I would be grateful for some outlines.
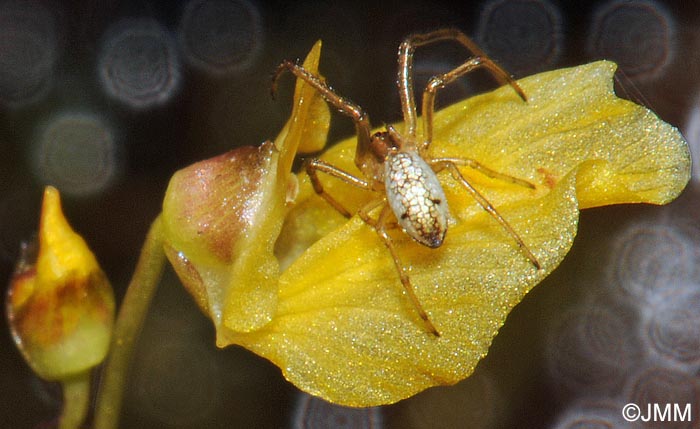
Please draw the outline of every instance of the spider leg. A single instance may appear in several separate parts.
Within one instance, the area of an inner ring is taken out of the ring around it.
[[[536,189],[536,186],[532,183],[526,180],[502,173],[487,167],[475,160],[467,158],[461,158],[445,157],[443,158],[434,158],[429,161],[429,163],[438,166],[438,171],[443,170],[445,163],[452,163],[461,166],[465,166],[480,172],[488,177],[532,189]]]
[[[305,168],[315,192],[324,199],[334,208],[346,218],[352,217],[352,214],[341,204],[325,190],[317,174],[318,171],[322,172],[338,179],[344,182],[363,189],[371,190],[370,186],[368,182],[332,165],[318,159],[312,159],[306,162]]]
[[[405,266],[399,257],[395,247],[391,238],[386,231],[387,218],[391,212],[389,205],[383,200],[378,200],[370,203],[359,211],[358,214],[364,222],[373,227],[389,251],[392,257],[402,285],[413,306],[423,322],[427,331],[436,337],[440,337],[440,334],[430,319],[416,295]],[[383,202],[384,206],[377,220],[370,217],[369,212]]]
[[[484,56],[477,56],[468,60],[456,68],[442,75],[433,76],[429,81],[423,93],[422,104],[422,116],[424,135],[424,139],[420,146],[420,152],[426,151],[432,141],[433,127],[433,120],[435,104],[435,98],[438,90],[443,88],[457,79],[478,68],[483,67],[487,69],[501,81],[504,81],[511,85],[523,101],[527,101],[526,96],[515,80],[489,58]]]
[[[473,57],[461,66],[443,75],[434,78],[424,92],[424,97],[422,113],[426,122],[425,115],[429,115],[429,121],[428,126],[432,127],[432,112],[434,104],[435,92],[446,85],[477,67],[486,67],[501,84],[509,84],[523,100],[527,100],[525,94],[513,78],[503,69],[490,59],[472,40],[459,30],[448,28],[422,34],[418,34],[407,37],[399,47],[398,62],[398,74],[397,79],[405,126],[404,132],[412,138],[416,138],[416,111],[413,84],[413,57],[416,47],[422,46],[441,41],[453,41],[459,43],[472,53]],[[426,93],[430,93],[431,101],[426,106],[425,97]],[[430,142],[431,134],[426,141]],[[478,64],[471,63],[475,60]],[[435,87],[430,89],[431,85]]]
[[[372,169],[366,165],[373,162],[373,158],[371,148],[371,127],[369,117],[362,108],[351,101],[339,95],[318,76],[308,71],[300,65],[288,60],[284,60],[278,67],[272,78],[271,92],[273,96],[276,91],[278,78],[286,71],[289,71],[299,79],[301,79],[318,91],[323,98],[340,113],[351,118],[354,122],[357,135],[357,143],[355,159],[356,164],[365,174]]]
[[[530,261],[537,270],[541,269],[541,265],[532,252],[512,226],[500,214],[492,204],[466,180],[457,167],[456,163],[448,159],[438,159],[431,162],[435,167],[436,171],[440,171],[445,168],[449,170],[454,179],[461,183],[465,189],[469,192],[479,205],[497,221],[515,241],[523,253]]]

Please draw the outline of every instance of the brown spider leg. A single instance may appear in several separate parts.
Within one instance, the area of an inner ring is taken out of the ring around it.
[[[316,173],[318,170],[347,183],[363,189],[372,190],[368,182],[357,177],[345,171],[323,161],[318,159],[311,159],[305,165],[306,171],[310,178],[312,186],[315,192],[325,200],[346,218],[351,218],[352,214],[333,197],[326,192]],[[394,220],[387,220],[384,224],[387,229],[394,229],[398,227],[398,222]]]
[[[404,132],[412,138],[416,138],[416,112],[412,78],[413,60],[413,55],[416,47],[442,41],[454,41],[462,45],[477,58],[488,59],[488,57],[472,40],[459,30],[448,28],[422,34],[418,34],[407,37],[399,47],[398,60],[398,74],[397,79],[405,126]],[[524,100],[525,94],[510,75],[490,60],[494,67],[489,69],[500,83],[511,85]]]
[[[317,175],[317,171],[322,172],[359,188],[371,190],[369,183],[345,171],[318,159],[312,159],[306,162],[305,168],[315,192],[324,199],[334,208],[346,218],[351,218],[352,214],[332,196],[325,191],[321,182]]]
[[[429,81],[423,93],[422,106],[422,117],[424,129],[424,140],[420,145],[420,149],[421,153],[427,149],[432,141],[435,100],[437,90],[442,88],[468,73],[480,67],[484,67],[500,80],[504,80],[513,88],[523,101],[527,102],[526,96],[517,83],[501,68],[495,63],[487,57],[476,56],[468,60],[458,67],[442,75],[433,76]]]
[[[388,216],[391,212],[389,205],[384,200],[380,200],[384,205],[377,221],[369,216],[369,212],[378,206],[377,201],[371,202],[357,213],[363,221],[374,228],[377,233],[384,243],[391,255],[400,278],[401,283],[413,306],[424,323],[427,331],[437,337],[441,335],[430,319],[420,302],[415,292],[406,269],[399,257],[392,240],[385,228]]]
[[[452,163],[461,166],[465,166],[480,172],[488,177],[510,183],[532,189],[536,189],[536,186],[532,183],[526,180],[502,173],[487,167],[475,160],[467,158],[458,158],[447,157],[443,158],[436,158],[430,159],[430,163],[439,165],[443,163]]]
[[[519,235],[514,229],[500,214],[491,203],[468,182],[461,173],[454,162],[447,160],[440,161],[431,161],[431,165],[435,167],[436,172],[440,171],[445,168],[449,170],[454,179],[461,183],[483,209],[491,215],[494,219],[498,221],[501,225],[515,241],[520,248],[536,269],[540,269],[541,265],[537,259]]]
[[[271,94],[276,93],[277,82],[282,73],[288,70],[298,78],[303,80],[319,92],[324,99],[340,113],[351,118],[355,125],[357,136],[357,143],[355,159],[356,165],[365,173],[369,171],[369,167],[365,168],[368,160],[372,158],[370,146],[371,140],[371,127],[369,117],[362,108],[347,99],[342,97],[336,93],[318,76],[311,73],[299,65],[286,59],[278,67],[272,78]]]

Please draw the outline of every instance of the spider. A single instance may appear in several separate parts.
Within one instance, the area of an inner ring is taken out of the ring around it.
[[[400,258],[387,230],[396,224],[415,241],[430,248],[439,248],[443,243],[448,225],[449,211],[446,198],[436,173],[445,170],[469,192],[479,205],[491,215],[506,230],[536,269],[540,269],[540,263],[517,233],[488,200],[470,184],[460,172],[458,166],[473,168],[489,177],[535,189],[534,185],[527,181],[497,172],[472,159],[447,157],[431,158],[427,153],[432,140],[432,131],[435,98],[437,91],[474,69],[485,67],[501,83],[510,85],[523,101],[528,102],[525,93],[508,73],[489,58],[472,40],[457,29],[444,29],[410,36],[401,43],[398,53],[398,86],[405,128],[400,132],[391,125],[387,125],[384,130],[372,134],[368,115],[359,106],[335,93],[320,77],[311,73],[295,62],[284,60],[273,75],[271,91],[274,96],[279,77],[287,70],[310,85],[331,105],[340,113],[351,118],[355,124],[357,140],[354,162],[364,177],[357,176],[319,159],[308,160],[304,166],[315,192],[347,219],[353,215],[331,195],[326,192],[318,176],[320,172],[360,188],[378,193],[379,197],[359,209],[357,215],[376,231],[391,255],[403,288],[429,333],[439,338],[439,332],[422,306],[414,290],[406,267]],[[422,101],[423,139],[418,138],[416,130],[417,116],[412,83],[413,55],[416,47],[441,41],[453,41],[462,45],[474,55],[458,67],[444,74],[432,77],[424,90]],[[370,213],[381,206],[377,219],[371,217]]]

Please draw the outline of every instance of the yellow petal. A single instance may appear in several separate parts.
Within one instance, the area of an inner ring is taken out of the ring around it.
[[[282,167],[290,172],[292,160],[297,153],[305,153],[319,151],[325,146],[327,135],[330,125],[330,109],[318,92],[304,81],[300,79],[296,81],[293,103],[293,108],[289,119],[275,141],[275,145],[283,151],[291,154],[291,158],[285,158],[285,163]],[[307,70],[314,74],[318,74],[318,69],[322,44],[319,39],[313,46],[302,65]]]
[[[302,80],[297,80],[295,87],[294,106],[289,124],[290,128],[291,140],[298,142],[298,153],[304,153],[316,152],[323,149],[326,143],[328,131],[330,126],[330,108],[317,91]],[[317,72],[320,60],[321,41],[319,40],[311,49],[303,64],[304,68],[310,71]]]
[[[510,309],[563,258],[573,241],[578,213],[572,175],[553,191],[532,204],[501,210],[535,251],[546,269],[538,271],[519,253],[503,230],[486,213],[452,227],[443,246],[436,250],[427,249],[397,234],[397,241],[403,258],[410,263],[412,279],[420,299],[443,336],[438,339],[427,333],[403,292],[390,257],[377,235],[357,218],[315,244],[282,275],[278,313],[272,323],[262,331],[240,339],[242,344],[277,363],[291,381],[304,390],[339,404],[363,406],[391,403],[435,385],[454,383],[468,376],[488,348]],[[536,227],[529,219],[539,219]]]
[[[675,198],[689,180],[690,157],[687,144],[677,129],[662,121],[651,111],[634,103],[616,97],[613,91],[613,75],[617,65],[606,60],[577,67],[543,73],[519,81],[528,97],[528,104],[520,102],[509,87],[503,87],[491,93],[472,98],[443,110],[435,122],[436,143],[433,147],[434,156],[460,153],[473,158],[494,169],[539,183],[548,178],[555,182],[573,170],[578,169],[577,192],[581,209],[610,204],[641,202],[663,204]]]
[[[99,270],[99,266],[94,256],[81,236],[74,232],[68,223],[62,212],[59,191],[50,186],[45,189],[41,215],[39,240],[40,238],[39,257],[37,261],[37,271],[41,285],[52,289],[58,283],[63,282],[69,277],[86,277],[92,272]]]
[[[575,237],[579,208],[622,202],[666,203],[679,194],[689,179],[688,147],[678,132],[644,108],[616,98],[612,92],[613,63],[602,62],[542,74],[520,81],[530,100],[524,104],[508,86],[450,107],[436,114],[433,156],[469,157],[488,167],[536,183],[536,190],[493,179],[465,168],[461,171],[494,205],[520,235],[542,264],[542,270],[536,270],[507,233],[448,174],[440,173],[454,221],[442,246],[432,250],[416,244],[398,229],[392,232],[398,252],[408,267],[419,300],[442,335],[439,339],[427,333],[403,291],[389,254],[374,231],[356,217],[348,222],[311,191],[308,179],[302,173],[297,204],[287,217],[276,248],[278,257],[287,268],[280,277],[277,312],[271,322],[255,332],[230,335],[229,342],[240,344],[273,361],[282,369],[286,377],[302,389],[336,403],[355,406],[367,406],[392,403],[435,385],[454,383],[468,376],[484,355],[511,308],[562,261]],[[325,189],[353,211],[375,196],[324,176]],[[354,137],[329,149],[322,158],[353,173],[357,171],[353,164]]]

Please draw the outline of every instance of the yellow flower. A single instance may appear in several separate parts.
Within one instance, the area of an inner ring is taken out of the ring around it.
[[[454,221],[442,246],[433,250],[417,244],[399,230],[390,231],[401,258],[408,266],[417,297],[443,336],[428,335],[410,302],[406,299],[391,257],[375,232],[356,216],[348,221],[314,193],[306,174],[290,175],[291,162],[301,141],[323,141],[328,124],[327,111],[319,108],[320,97],[302,82],[297,82],[292,117],[276,141],[257,148],[236,149],[222,158],[206,161],[176,173],[167,192],[163,212],[168,257],[199,304],[216,325],[218,345],[240,344],[277,364],[288,379],[303,390],[341,405],[366,406],[393,403],[435,385],[453,384],[469,376],[490,345],[510,310],[563,260],[575,238],[579,209],[610,204],[640,202],[663,204],[675,199],[689,179],[689,150],[679,132],[645,108],[615,97],[611,81],[616,65],[605,61],[540,74],[519,81],[529,100],[524,104],[509,86],[463,101],[436,113],[432,155],[473,158],[491,169],[536,183],[535,190],[497,180],[466,168],[461,171],[512,225],[543,266],[537,271],[518,249],[512,237],[445,172],[440,174]],[[376,196],[325,176],[324,188],[352,212]],[[329,149],[320,158],[345,170],[359,174],[353,163],[355,140],[352,136]],[[305,67],[315,73],[319,55],[318,44],[306,60]]]
[[[274,245],[288,209],[288,203],[297,196],[297,178],[290,172],[297,151],[316,151],[322,148],[326,138],[330,117],[328,108],[320,97],[309,87],[300,83],[297,87],[295,112],[275,142],[265,142],[260,147],[245,146],[208,160],[202,161],[177,172],[171,180],[163,202],[163,225],[166,238],[165,252],[186,287],[204,312],[210,315],[217,327],[234,332],[244,332],[256,330],[269,323],[275,317],[278,293],[279,265],[274,253]],[[320,47],[320,43],[305,64],[317,69]]]
[[[86,371],[101,362],[107,353],[114,316],[114,298],[110,284],[84,240],[71,229],[62,212],[59,193],[54,187],[46,187],[44,195],[38,239],[39,244],[36,262],[21,260],[11,281],[7,303],[8,320],[16,343],[28,363],[37,374],[46,380],[63,380]]]

